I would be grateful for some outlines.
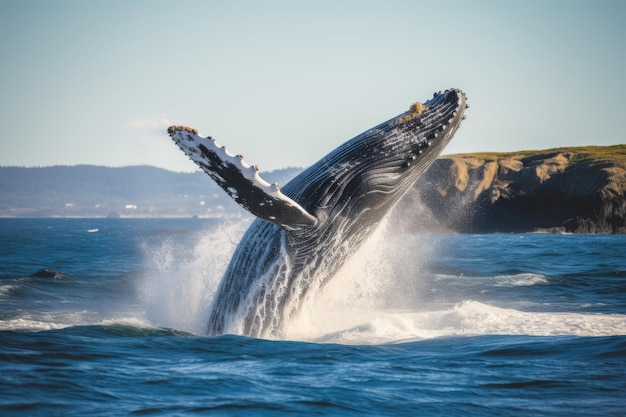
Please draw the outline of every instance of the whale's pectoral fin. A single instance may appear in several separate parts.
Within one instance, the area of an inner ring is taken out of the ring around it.
[[[229,153],[224,146],[218,145],[216,141],[210,137],[201,137],[196,130],[182,126],[169,126],[168,131],[170,136],[182,150],[240,205],[249,212],[260,218],[290,230],[313,226],[317,223],[317,219],[298,204],[280,191],[278,184],[269,184],[259,176],[257,167],[246,164],[241,155],[237,156]]]

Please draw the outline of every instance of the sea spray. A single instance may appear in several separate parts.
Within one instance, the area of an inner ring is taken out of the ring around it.
[[[258,322],[268,320],[284,320],[283,339],[302,340],[313,340],[326,334],[349,328],[376,317],[388,309],[411,308],[419,297],[419,278],[427,279],[424,267],[434,250],[432,244],[424,244],[424,250],[416,254],[414,238],[409,246],[406,240],[413,236],[398,234],[386,221],[332,278],[323,288],[320,280],[313,276],[305,276],[309,271],[303,271],[300,285],[311,286],[310,291],[298,292],[288,300],[289,308],[285,309],[285,317],[274,317],[278,312],[264,310],[265,300],[248,299],[243,304],[243,311],[254,307]],[[248,224],[244,222],[225,222],[197,232],[195,242],[181,241],[172,236],[157,243],[144,242],[142,248],[148,269],[138,282],[138,291],[146,320],[155,326],[171,328],[197,334],[205,334],[213,297],[236,247]],[[241,334],[244,315],[238,315],[228,323],[227,333]],[[268,285],[275,276],[259,276],[255,285]],[[277,283],[276,291],[281,291],[281,283]],[[307,293],[306,297],[300,298],[300,293]]]
[[[144,255],[150,268],[138,282],[138,290],[147,320],[155,326],[171,328],[201,335],[206,333],[209,309],[215,292],[230,260],[237,243],[248,225],[248,221],[227,221],[197,232],[196,241],[190,245],[188,241],[182,242],[171,237],[155,244],[148,242],[143,244]]]
[[[313,294],[298,313],[284,324],[284,337],[288,339],[301,340],[315,340],[329,334],[371,322],[386,311],[413,308],[420,298],[419,290],[422,280],[428,279],[426,267],[436,248],[435,238],[420,241],[419,249],[416,253],[414,236],[401,234],[388,222],[384,222],[373,234],[350,258],[323,288]],[[411,246],[407,245],[407,238],[411,238]]]

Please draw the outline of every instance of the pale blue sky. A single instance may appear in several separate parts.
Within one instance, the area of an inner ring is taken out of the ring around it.
[[[412,102],[428,100],[434,91],[456,86],[466,91],[471,106],[468,117],[445,153],[503,151],[597,144],[602,145],[626,143],[624,108],[626,93],[626,0],[398,1],[166,1],[0,0],[0,119],[2,126],[0,165],[35,166],[90,164],[113,166],[150,164],[182,172],[196,169],[164,134],[168,122],[194,127],[266,170],[290,166],[306,167],[349,138],[407,109]]]

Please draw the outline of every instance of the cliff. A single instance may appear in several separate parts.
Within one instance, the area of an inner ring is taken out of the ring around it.
[[[503,232],[525,232],[538,231],[584,233],[626,233],[626,145],[550,149],[543,151],[525,151],[509,153],[487,153],[454,155],[441,157],[419,181],[414,192],[443,227],[458,232],[468,233]]]

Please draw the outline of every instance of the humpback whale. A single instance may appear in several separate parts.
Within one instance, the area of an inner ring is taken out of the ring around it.
[[[207,329],[209,336],[230,333],[266,338],[280,338],[282,324],[292,316],[326,283],[369,236],[394,205],[434,161],[454,135],[464,117],[467,106],[465,94],[458,88],[435,93],[427,102],[413,104],[408,110],[366,131],[343,144],[288,182],[284,187],[264,181],[259,174],[258,167],[247,164],[242,155],[233,154],[211,137],[203,137],[194,129],[184,126],[169,126],[168,133],[178,146],[185,153],[242,207],[257,217],[251,224],[238,245],[213,299]]]

